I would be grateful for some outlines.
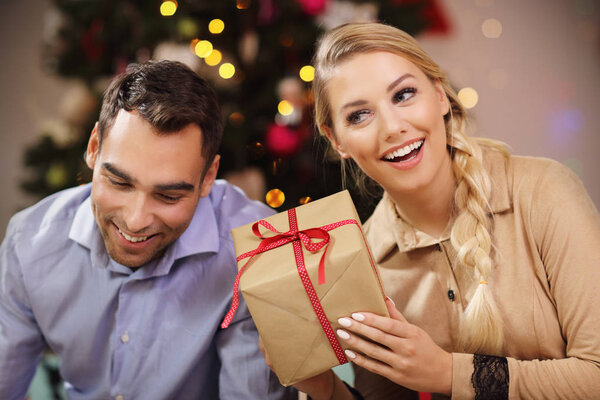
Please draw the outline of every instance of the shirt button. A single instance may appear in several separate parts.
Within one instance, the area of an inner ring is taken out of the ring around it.
[[[124,396],[119,394],[119,396],[118,394],[115,398],[115,400],[124,400]]]
[[[436,243],[435,246],[437,250],[441,252],[442,251],[440,243]]]
[[[121,338],[122,343],[127,343],[129,340],[129,336],[127,332],[126,332],[122,334],[120,338]],[[121,395],[121,400],[122,400],[122,396]]]
[[[450,289],[451,290],[448,290],[447,294],[450,301],[454,301],[455,297],[454,291]]]

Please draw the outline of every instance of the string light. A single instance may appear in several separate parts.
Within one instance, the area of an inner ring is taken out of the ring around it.
[[[283,192],[281,190],[277,189],[273,189],[269,191],[268,191],[265,197],[266,201],[266,202],[270,207],[275,208],[279,207],[283,204],[285,200],[285,196]]]
[[[465,87],[458,92],[458,96],[459,100],[464,107],[468,109],[475,107],[478,102],[478,98],[479,98],[478,94],[476,90],[470,87]]]
[[[178,5],[176,1],[172,0],[166,0],[161,3],[160,10],[161,15],[166,16],[170,16],[174,15],[177,9]]]
[[[308,203],[312,200],[311,197],[307,196],[303,197],[299,199],[299,204],[303,205]]]
[[[218,34],[222,33],[225,27],[225,26],[224,22],[220,19],[214,19],[209,22],[208,28],[210,33],[214,34]]]
[[[229,116],[229,121],[232,125],[236,126],[240,126],[243,124],[244,120],[245,119],[243,114],[237,111],[232,113]]]
[[[234,76],[235,72],[235,68],[233,64],[229,63],[223,63],[219,68],[219,75],[224,79],[228,79]]]
[[[213,50],[213,46],[211,42],[207,40],[199,40],[195,46],[195,53],[198,57],[203,58],[204,58],[210,55]]]
[[[293,105],[288,101],[286,100],[281,100],[278,105],[278,109],[279,113],[285,116],[289,115],[293,113],[294,109]]]
[[[306,82],[309,82],[313,81],[314,77],[314,67],[310,66],[311,65],[306,65],[301,68],[299,72],[299,75],[302,80]]]
[[[215,66],[219,64],[221,62],[222,58],[222,54],[219,50],[213,49],[212,51],[205,59],[206,64],[210,66]]]

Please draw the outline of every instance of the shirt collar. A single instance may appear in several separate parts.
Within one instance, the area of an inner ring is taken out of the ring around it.
[[[415,228],[401,218],[396,211],[394,202],[388,194],[384,193],[383,197],[366,223],[367,239],[372,248],[376,262],[379,262],[396,247],[402,252],[434,245],[449,238],[449,233],[439,238],[435,238]],[[492,214],[500,213],[510,209],[511,205],[507,177],[507,160],[501,152],[486,150],[484,154],[484,166],[490,176],[492,184],[490,203]]]
[[[191,222],[184,232],[165,252],[158,262],[150,262],[147,268],[141,267],[135,272],[139,272],[137,278],[142,278],[148,276],[155,276],[168,274],[174,262],[179,259],[200,253],[216,253],[219,249],[219,234],[216,216],[209,196],[200,198]],[[110,261],[105,249],[103,240],[96,224],[92,209],[89,195],[80,205],[75,215],[68,237],[91,251],[91,264],[96,267],[116,269],[118,273],[130,271],[126,266],[122,268],[115,261]]]

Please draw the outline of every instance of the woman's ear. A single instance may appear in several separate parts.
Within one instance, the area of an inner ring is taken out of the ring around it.
[[[350,158],[350,155],[344,151],[344,149],[340,143],[339,143],[335,137],[335,136],[331,127],[327,125],[322,125],[321,127],[321,131],[324,132],[327,138],[330,142],[333,148],[339,153],[340,157],[347,159]]]
[[[435,79],[433,83],[438,97],[440,101],[442,108],[441,107],[442,113],[442,115],[446,115],[450,110],[450,102],[447,96],[443,86],[440,80],[439,79]]]

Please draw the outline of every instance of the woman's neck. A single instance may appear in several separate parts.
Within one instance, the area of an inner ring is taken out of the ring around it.
[[[452,215],[456,182],[452,169],[451,160],[442,170],[443,172],[437,175],[433,183],[426,188],[421,188],[417,191],[410,193],[389,193],[396,205],[397,210],[403,219],[417,229],[435,238],[441,237],[444,234]]]

